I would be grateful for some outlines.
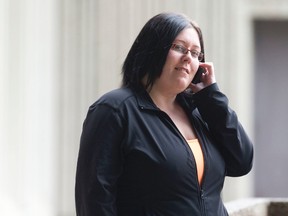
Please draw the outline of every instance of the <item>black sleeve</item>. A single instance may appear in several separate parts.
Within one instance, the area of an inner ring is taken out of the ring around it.
[[[76,211],[78,216],[117,216],[116,201],[116,186],[118,178],[122,170],[122,165],[121,142],[123,134],[123,130],[122,121],[117,111],[113,108],[106,105],[92,105],[89,110],[83,125],[83,129],[81,137],[77,166],[75,191]]]
[[[220,92],[217,84],[215,83],[200,91],[194,95],[196,105],[202,117],[207,124],[211,133],[215,140],[224,158],[226,165],[226,171],[228,176],[239,176],[247,174],[252,168],[253,158],[253,146],[250,140],[239,121],[236,114],[228,105],[228,99],[224,94]]]

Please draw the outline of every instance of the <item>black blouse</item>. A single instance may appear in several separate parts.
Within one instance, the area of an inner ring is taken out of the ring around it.
[[[247,174],[252,169],[253,146],[238,120],[237,115],[228,106],[228,100],[219,90],[216,83],[193,95],[182,93],[177,98],[185,110],[195,129],[202,148],[205,162],[205,169],[201,187],[197,179],[197,171],[194,156],[188,144],[168,115],[157,108],[146,91],[132,88],[123,88],[112,91],[104,95],[90,107],[83,126],[77,167],[76,182],[76,208],[78,216],[196,216],[200,215],[215,216],[221,216],[228,215],[220,196],[225,176],[241,176]]]

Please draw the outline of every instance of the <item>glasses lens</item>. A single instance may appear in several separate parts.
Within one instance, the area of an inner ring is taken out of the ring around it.
[[[199,53],[198,60],[201,61],[203,60],[204,56],[204,54],[203,53]]]
[[[172,49],[177,52],[184,54],[186,54],[190,51],[192,57],[194,58],[198,58],[199,61],[202,61],[204,57],[204,54],[200,52],[192,50],[192,51],[181,45],[177,44],[172,44],[171,49]]]
[[[173,44],[171,48],[176,51],[180,53],[185,54],[186,50],[186,48],[182,46],[177,44]]]

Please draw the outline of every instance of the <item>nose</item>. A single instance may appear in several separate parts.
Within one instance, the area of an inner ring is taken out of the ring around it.
[[[186,55],[185,53],[184,55],[183,53],[182,60],[188,63],[190,63],[191,62],[193,57],[192,56],[190,52],[191,51],[187,51]]]

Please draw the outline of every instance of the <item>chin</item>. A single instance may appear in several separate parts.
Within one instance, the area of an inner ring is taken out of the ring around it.
[[[184,91],[189,87],[187,86],[188,87],[179,88],[178,93],[180,93]]]
[[[185,80],[185,83],[182,79],[181,82],[178,82],[178,88],[177,88],[179,92],[179,93],[185,91],[189,86],[191,82],[187,82],[187,80]]]

